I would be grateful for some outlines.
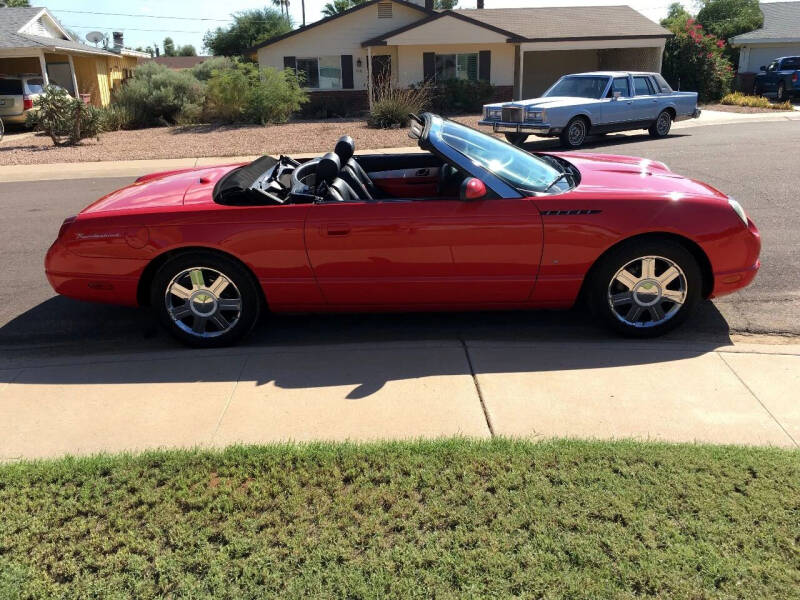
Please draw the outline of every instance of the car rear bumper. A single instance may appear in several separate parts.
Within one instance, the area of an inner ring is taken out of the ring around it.
[[[488,126],[492,127],[495,133],[528,133],[540,135],[554,135],[560,133],[561,128],[553,128],[549,123],[518,123],[487,120],[480,120],[478,124],[484,126]]]
[[[702,111],[698,108],[696,108],[693,113],[686,115],[682,115],[675,117],[675,121],[689,120],[687,119],[699,118],[700,115]]]
[[[14,115],[4,115],[0,114],[0,118],[4,123],[9,124],[25,124],[26,120],[26,112],[24,112]]]

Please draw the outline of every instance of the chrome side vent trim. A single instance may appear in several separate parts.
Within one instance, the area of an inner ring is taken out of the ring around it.
[[[601,213],[602,211],[598,209],[575,209],[571,210],[552,210],[540,211],[541,216],[556,216],[579,215],[588,215]]]

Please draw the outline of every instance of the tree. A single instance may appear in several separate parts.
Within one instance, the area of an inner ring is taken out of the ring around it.
[[[29,7],[30,5],[29,0],[0,0],[0,7]]]
[[[192,45],[187,44],[180,47],[177,51],[177,56],[197,56],[196,48]]]
[[[329,2],[323,7],[322,12],[323,16],[327,17],[331,17],[346,11],[356,5],[352,0],[334,0]]]
[[[225,29],[221,28],[205,33],[204,44],[212,54],[227,56],[241,55],[244,51],[265,40],[292,31],[292,22],[290,18],[271,8],[246,10],[233,15],[234,23]]]
[[[705,30],[725,41],[739,34],[757,29],[763,25],[763,15],[760,10],[758,0],[702,0],[702,7],[697,15],[697,20]],[[726,45],[725,54],[738,67],[739,50]]]
[[[434,0],[434,8],[437,10],[450,10],[456,8],[458,4],[458,0]]]
[[[289,16],[289,12],[290,0],[272,0],[273,6],[279,7],[281,14],[287,17]]]
[[[691,18],[691,14],[678,2],[673,2],[668,9],[668,15],[660,21],[661,26],[669,29],[673,29],[673,27],[682,28],[685,24],[687,20]]]
[[[164,56],[176,56],[176,52],[174,43],[171,37],[166,37],[163,42]]]

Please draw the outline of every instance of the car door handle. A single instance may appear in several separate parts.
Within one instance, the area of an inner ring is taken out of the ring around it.
[[[326,231],[327,235],[332,236],[343,236],[349,234],[351,230],[350,225],[346,223],[330,223],[326,225]]]
[[[415,176],[420,177],[424,177],[429,175],[430,173],[430,169],[426,168],[421,168],[416,171]]]

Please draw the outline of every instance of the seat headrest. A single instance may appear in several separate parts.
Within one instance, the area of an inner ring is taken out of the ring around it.
[[[339,157],[333,153],[328,153],[318,160],[316,171],[317,184],[323,181],[329,183],[338,177],[341,169],[341,163]]]
[[[346,164],[354,154],[355,148],[354,142],[351,136],[345,135],[340,138],[336,144],[334,151],[339,158],[340,158],[341,164]]]

